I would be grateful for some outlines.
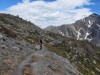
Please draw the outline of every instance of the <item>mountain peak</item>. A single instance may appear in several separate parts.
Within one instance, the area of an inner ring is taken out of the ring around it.
[[[63,25],[61,26],[51,28],[47,28],[47,30],[52,32],[61,34],[62,35],[66,35],[64,36],[69,37],[73,38],[73,37],[77,39],[78,40],[87,40],[92,43],[95,44],[93,43],[97,43],[94,45],[99,46],[100,46],[100,42],[96,40],[98,40],[99,37],[100,39],[100,33],[99,35],[100,31],[100,15],[99,15],[95,13],[94,13],[85,18],[77,21],[74,23],[69,25],[65,25],[63,28]]]
[[[99,15],[95,13],[92,14],[88,17],[99,17],[100,15]]]

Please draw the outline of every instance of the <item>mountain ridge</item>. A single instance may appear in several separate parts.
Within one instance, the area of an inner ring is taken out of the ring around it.
[[[95,13],[92,14],[87,17],[83,19],[81,19],[75,22],[75,23],[70,24],[66,24],[59,26],[54,27],[56,26],[52,27],[54,26],[50,26],[46,28],[45,29],[45,30],[60,34],[67,37],[73,38],[73,37],[78,40],[87,40],[93,43],[94,45],[99,46],[100,46],[100,40],[99,42],[100,38],[99,40],[100,36],[100,15],[99,15]]]

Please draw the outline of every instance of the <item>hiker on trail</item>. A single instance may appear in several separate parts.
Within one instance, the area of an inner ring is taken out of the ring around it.
[[[41,38],[39,42],[40,42],[40,50],[42,50],[43,40]]]

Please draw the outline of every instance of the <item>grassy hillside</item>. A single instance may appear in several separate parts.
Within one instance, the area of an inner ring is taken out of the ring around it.
[[[96,47],[87,41],[81,41],[69,38],[64,37],[58,34],[53,34],[55,33],[47,32],[43,37],[40,33],[38,36],[38,33],[38,32],[34,34],[37,34],[37,35],[32,35],[28,36],[27,40],[28,39],[32,40],[31,41],[33,40],[35,44],[37,43],[40,37],[42,37],[44,41],[44,46],[49,50],[56,53],[57,54],[65,58],[68,58],[70,61],[71,62],[75,64],[76,64],[76,67],[77,65],[79,71],[84,75],[99,75],[100,73],[100,62],[99,64],[100,60],[100,48]]]
[[[65,58],[68,58],[71,62],[76,64],[78,68],[79,71],[84,75],[99,75],[100,73],[100,62],[99,64],[100,60],[100,48],[98,48],[89,43],[90,42],[84,41],[79,41],[72,39],[66,38],[65,37],[63,41],[62,39],[59,43],[52,43],[54,44],[46,43],[46,45],[45,45],[48,49],[49,50],[56,53],[61,56]],[[55,40],[57,40],[56,38]]]

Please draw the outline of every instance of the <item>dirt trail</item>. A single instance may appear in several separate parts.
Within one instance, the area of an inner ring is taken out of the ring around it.
[[[30,56],[27,57],[26,59],[21,62],[18,67],[18,69],[16,71],[14,71],[13,75],[24,75],[24,73],[23,72],[27,73],[26,72],[28,73],[28,72],[31,73],[29,75],[35,75],[35,72],[34,71],[35,71],[33,67],[36,64],[35,62],[37,62],[38,58],[40,57],[38,56],[40,53],[43,52],[43,50],[38,50],[33,52]],[[34,62],[34,63],[33,62]],[[33,65],[33,66],[32,65]]]
[[[17,70],[18,71],[15,71],[13,75],[80,75],[80,74],[73,64],[72,64],[66,59],[57,55],[56,54],[49,51],[45,49],[41,50],[38,50],[34,52],[23,61],[22,60],[22,64],[21,62]]]
[[[29,56],[24,60],[20,63],[18,69],[12,74],[15,75],[22,75],[23,70],[25,67],[25,65],[29,64],[29,60],[30,61],[33,54],[32,54]],[[33,53],[34,53],[34,52],[33,51]]]

